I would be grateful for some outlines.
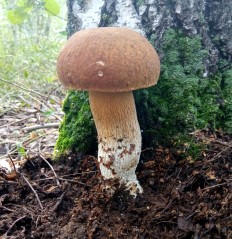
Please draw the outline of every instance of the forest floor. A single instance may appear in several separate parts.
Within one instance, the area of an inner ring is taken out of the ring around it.
[[[137,176],[145,192],[134,198],[127,193],[122,187],[117,189],[113,195],[105,189],[105,183],[100,176],[95,156],[69,155],[59,161],[52,161],[52,153],[58,133],[57,127],[62,117],[60,104],[53,101],[52,106],[45,105],[28,103],[22,107],[21,102],[8,105],[0,115],[0,239],[20,239],[24,238],[43,239],[111,239],[148,239],[152,238],[167,239],[177,238],[181,239],[232,239],[232,138],[219,132],[213,134],[206,131],[195,132],[195,136],[199,141],[207,143],[207,148],[202,154],[202,160],[193,161],[189,158],[177,161],[169,149],[161,148],[143,150],[137,172]],[[7,163],[11,168],[11,172],[6,168]],[[49,113],[50,108],[54,109]]]

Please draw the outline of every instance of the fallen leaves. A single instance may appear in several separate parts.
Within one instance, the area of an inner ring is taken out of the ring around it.
[[[52,155],[55,142],[58,136],[58,130],[57,128],[63,115],[61,108],[61,104],[55,103],[60,101],[59,99],[56,101],[51,101],[41,98],[41,96],[36,97],[34,96],[27,97],[20,94],[21,99],[16,99],[9,105],[4,106],[5,111],[0,115],[0,168],[7,168],[9,172],[13,169],[9,157],[11,154],[17,168],[18,167],[23,164],[26,159],[40,154],[45,157],[49,157]],[[28,128],[32,128],[32,130],[24,130]]]

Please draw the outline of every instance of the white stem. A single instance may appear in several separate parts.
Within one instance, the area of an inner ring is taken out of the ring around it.
[[[107,92],[89,92],[90,105],[98,133],[98,160],[102,176],[106,179],[117,178],[121,183],[125,183],[131,194],[136,195],[137,191],[141,193],[142,189],[136,177],[135,171],[139,161],[141,150],[141,135],[140,128],[138,123],[134,99],[132,92],[109,93]]]

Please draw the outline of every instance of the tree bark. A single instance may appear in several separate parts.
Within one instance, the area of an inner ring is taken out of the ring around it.
[[[188,0],[184,1],[180,0],[165,0],[161,1],[155,0],[74,0],[68,0],[68,36],[81,29],[108,26],[117,26],[130,28],[142,33],[149,39],[155,39],[155,48],[159,51],[162,42],[162,38],[166,30],[172,28],[182,29],[187,36],[200,36],[204,47],[209,51],[209,55],[205,61],[206,74],[215,73],[218,68],[218,64],[221,59],[226,60],[229,65],[232,59],[232,0]]]

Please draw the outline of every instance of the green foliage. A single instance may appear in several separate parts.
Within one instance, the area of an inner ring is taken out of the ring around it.
[[[32,4],[25,0],[19,0],[15,2],[15,6],[14,9],[11,9],[7,11],[7,17],[11,24],[22,24],[26,18],[28,18],[30,11],[31,13],[32,8]]]
[[[58,15],[60,11],[60,7],[58,3],[54,0],[44,0],[44,6],[45,10],[49,13],[48,14],[54,15]]]
[[[223,114],[221,118],[222,123],[223,121],[223,126],[224,130],[231,134],[232,134],[232,69],[225,71],[222,75],[222,96],[221,101],[222,99],[221,108]]]
[[[20,157],[26,156],[26,151],[24,147],[22,146],[22,142],[16,142],[16,145],[18,153]]]
[[[57,54],[61,46],[61,40],[49,41],[45,38],[40,38],[37,43],[26,40],[18,42],[18,43],[15,47],[12,42],[0,42],[0,78],[11,81],[19,82],[25,86],[30,86],[33,82],[37,82],[33,86],[34,90],[41,91],[42,84],[46,84],[56,79],[56,75],[55,70]],[[2,82],[0,82],[1,87]]]
[[[97,147],[96,143],[97,141],[95,128],[94,123],[90,109],[87,92],[69,91],[63,104],[63,110],[65,114],[64,118],[59,130],[59,137],[56,143],[55,150],[55,158],[57,158],[63,154],[70,151],[73,152],[87,152],[91,150],[93,153]]]
[[[33,12],[33,7],[36,11],[39,8],[44,8],[49,15],[53,16],[58,15],[60,11],[60,7],[58,3],[54,0],[42,0],[38,2],[35,1],[35,2],[28,0],[19,0],[15,2],[15,4],[14,9],[11,9],[7,11],[7,17],[11,24],[17,24],[15,25],[21,24],[27,19],[29,19]]]
[[[57,77],[56,74],[56,61],[58,53],[66,38],[57,32],[55,31],[64,29],[66,23],[59,18],[55,19],[50,17],[45,11],[41,1],[18,0],[8,1],[4,1],[0,0],[1,6],[1,12],[3,13],[0,17],[0,25],[1,29],[0,34],[0,79],[19,84],[24,87],[45,93],[51,90],[51,85]],[[13,93],[12,85],[0,81],[0,95],[4,97]],[[13,95],[17,98],[17,90]],[[14,15],[11,20],[10,13]],[[17,24],[12,24],[15,20]]]
[[[27,12],[28,12],[26,8],[22,7],[20,7],[14,10],[9,10],[7,14],[8,20],[13,24],[19,24],[23,23],[23,22],[27,17],[28,16]]]

